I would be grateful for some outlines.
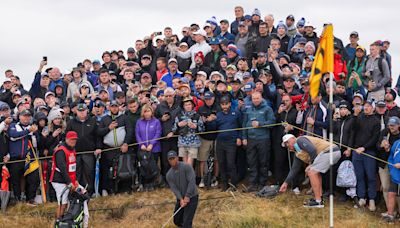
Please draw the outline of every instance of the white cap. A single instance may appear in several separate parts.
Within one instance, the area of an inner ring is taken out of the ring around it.
[[[209,23],[205,23],[203,27],[203,28],[207,27],[211,27],[213,26]]]
[[[311,21],[306,21],[305,25],[303,26],[306,27],[311,27],[315,28],[315,27]]]
[[[171,58],[168,60],[168,64],[170,64],[172,62],[178,63],[177,59],[175,58]]]
[[[195,74],[200,75],[207,77],[207,73],[204,71],[199,71]]]
[[[5,78],[5,81],[4,79],[3,83],[7,82],[11,82],[11,79],[9,78]]]
[[[282,147],[285,147],[285,143],[290,139],[294,137],[296,137],[292,134],[285,134],[282,138],[282,145],[281,143]]]
[[[187,46],[188,48],[188,44],[185,42],[181,42],[179,45],[179,47],[183,46]]]
[[[193,32],[194,35],[201,35],[205,37],[207,36],[206,32],[202,29],[198,29],[200,30]]]

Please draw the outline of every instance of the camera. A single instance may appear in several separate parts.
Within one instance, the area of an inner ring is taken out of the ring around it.
[[[305,51],[305,50],[301,48],[297,48],[296,51],[298,53],[304,53]]]
[[[43,56],[43,61],[46,61],[47,63],[47,56]]]

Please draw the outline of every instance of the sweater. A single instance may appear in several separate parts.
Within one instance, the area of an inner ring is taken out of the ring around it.
[[[167,172],[166,177],[168,183],[172,191],[175,195],[178,201],[182,199],[186,196],[190,198],[194,197],[198,195],[198,190],[197,190],[195,174],[193,168],[189,165],[182,162],[179,162],[176,168],[172,168]]]

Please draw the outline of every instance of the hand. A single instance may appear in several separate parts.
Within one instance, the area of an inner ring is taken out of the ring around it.
[[[400,169],[400,163],[397,163],[393,165],[395,168]]]
[[[181,127],[183,127],[187,125],[189,123],[186,121],[180,121],[179,123],[178,121],[178,126]]]
[[[185,195],[184,199],[183,199],[186,204],[188,204],[190,202],[190,198],[186,196]]]
[[[44,129],[43,129],[41,133],[44,138],[46,138],[49,134],[48,130]]]
[[[7,117],[4,121],[6,125],[10,125],[13,119],[11,117]]]
[[[97,156],[99,155],[103,152],[102,151],[101,149],[96,149],[94,153],[96,157]]]
[[[42,69],[46,64],[47,66],[47,61],[42,60],[40,63],[40,69]]]
[[[53,132],[52,135],[54,138],[58,136],[62,131],[62,130],[63,129],[59,128]]]
[[[369,82],[368,80],[368,90],[371,91],[375,89],[376,87],[376,83],[375,82],[370,80]]]
[[[285,181],[281,186],[279,190],[279,192],[283,193],[286,192],[288,185]]]
[[[169,120],[170,119],[170,115],[166,114],[162,115],[161,121],[162,120],[164,122]]]
[[[364,147],[360,147],[355,150],[358,154],[359,154],[363,153],[365,150],[365,148]]]
[[[285,130],[286,133],[293,130],[293,126],[289,124],[287,124],[284,126]]]
[[[142,151],[144,151],[148,148],[144,145],[142,145],[141,148]]]
[[[8,156],[4,156],[3,159],[3,163],[7,163],[10,159],[10,157]]]
[[[38,126],[35,124],[31,125],[31,127],[29,128],[29,132],[32,132],[30,133],[35,132],[38,130]]]
[[[278,109],[278,113],[281,113],[286,110],[286,106],[283,104],[281,104]]]
[[[49,153],[48,149],[44,149],[43,154],[45,155],[43,156],[48,156],[48,151]]]
[[[371,76],[370,71],[367,70],[365,73],[366,78],[367,77],[370,77]]]
[[[149,144],[146,149],[148,152],[151,152],[153,148],[153,145],[151,144]]]
[[[351,150],[350,149],[346,149],[344,152],[344,154],[346,157],[350,157],[351,155]]]
[[[236,145],[239,146],[243,145],[242,144],[241,138],[240,140],[239,137],[236,141]]]
[[[80,96],[80,95],[79,91],[74,91],[76,92],[72,95],[76,98],[79,98]]]
[[[180,205],[183,209],[187,204],[184,200],[185,199],[181,199],[180,201]]]
[[[242,145],[245,146],[247,146],[248,142],[247,139],[243,139],[242,141]]]
[[[309,165],[308,165],[305,170],[305,173],[308,173],[310,170],[311,166]]]
[[[91,95],[91,100],[95,100],[97,96],[98,95],[94,92],[92,92]]]
[[[307,117],[307,123],[311,125],[314,125],[315,121],[312,117]]]
[[[195,129],[197,128],[197,124],[196,124],[192,122],[191,121],[188,125],[190,128]]]
[[[122,144],[120,149],[122,153],[126,153],[128,150],[128,145],[129,144],[126,143]]]
[[[257,128],[255,127],[259,127],[259,122],[255,120],[253,120],[252,123],[252,127]]]
[[[108,128],[111,130],[115,129],[118,125],[119,124],[115,121],[113,121],[109,126]]]
[[[243,100],[239,100],[238,105],[240,109],[244,104],[244,101]]]
[[[175,133],[171,132],[167,134],[167,138],[171,138],[174,134]]]

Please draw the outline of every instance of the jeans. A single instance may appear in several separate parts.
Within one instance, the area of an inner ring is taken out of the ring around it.
[[[183,208],[174,216],[174,224],[179,227],[186,228],[190,228],[192,227],[192,223],[194,218],[198,203],[198,195],[194,196],[195,197],[190,198],[190,202]],[[180,207],[180,200],[177,200],[176,205],[174,210],[174,214]]]
[[[367,194],[369,199],[375,200],[377,193],[376,187],[377,185],[377,177],[376,172],[377,168],[377,164],[376,160],[365,155],[357,154],[354,151],[352,159],[357,180],[357,184],[356,188],[358,197],[364,199],[366,198]],[[364,152],[376,157],[376,153],[372,151],[368,151]]]

